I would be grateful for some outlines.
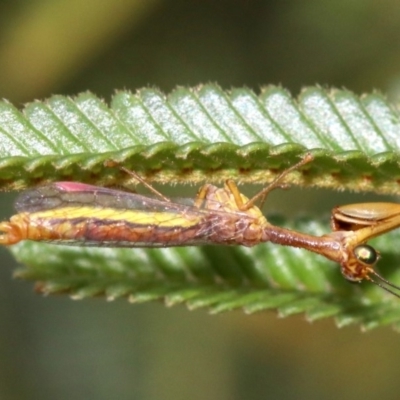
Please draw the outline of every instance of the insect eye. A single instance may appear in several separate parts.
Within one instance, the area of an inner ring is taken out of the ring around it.
[[[376,250],[372,247],[368,245],[360,245],[354,248],[354,254],[357,259],[361,262],[368,265],[374,265],[378,259],[378,254]]]

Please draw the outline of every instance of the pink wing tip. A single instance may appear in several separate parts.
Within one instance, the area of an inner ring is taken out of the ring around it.
[[[53,184],[55,186],[61,190],[68,192],[82,191],[89,190],[93,190],[97,186],[89,185],[77,182],[57,182]]]

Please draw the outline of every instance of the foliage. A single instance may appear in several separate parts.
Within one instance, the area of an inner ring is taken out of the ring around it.
[[[73,98],[54,96],[46,101],[28,104],[21,112],[7,102],[0,103],[0,186],[5,189],[18,189],[55,180],[74,180],[101,185],[124,185],[130,178],[116,169],[104,167],[104,161],[111,159],[137,172],[151,182],[178,184],[222,181],[230,177],[239,182],[266,183],[309,151],[316,159],[302,171],[291,174],[287,182],[296,185],[395,194],[399,192],[399,112],[380,95],[373,94],[360,98],[345,90],[327,90],[317,87],[306,88],[296,100],[280,87],[268,87],[258,96],[246,88],[224,92],[214,84],[193,88],[178,88],[167,96],[154,89],[144,89],[135,94],[118,92],[109,106],[89,92]],[[142,250],[78,248],[31,243],[23,243],[12,248],[18,259],[28,266],[18,271],[18,276],[38,281],[37,288],[44,293],[67,292],[77,299],[104,294],[109,299],[126,296],[135,302],[164,298],[168,304],[186,303],[190,308],[209,307],[213,313],[241,307],[248,313],[275,307],[282,316],[304,311],[311,320],[335,315],[339,326],[359,322],[366,328],[400,321],[399,300],[368,283],[351,286],[341,278],[338,269],[328,261],[301,250],[266,244],[251,249],[234,247],[228,249],[216,247]],[[377,239],[376,246],[382,253],[381,267],[384,276],[395,282],[400,280],[395,271],[386,269],[399,264],[394,244],[398,235],[393,233]],[[294,221],[278,220],[277,224],[319,235],[327,231],[327,225],[307,218]]]

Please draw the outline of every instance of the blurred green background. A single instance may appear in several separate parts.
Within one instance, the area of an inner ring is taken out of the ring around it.
[[[179,85],[217,82],[224,88],[247,86],[257,91],[266,84],[280,84],[297,95],[303,86],[315,84],[348,88],[359,94],[377,89],[397,100],[400,88],[400,2],[393,0],[373,1],[369,0],[239,1],[85,0],[0,0],[0,96],[19,106],[35,99],[43,99],[53,94],[73,94],[89,90],[109,101],[116,89],[136,89],[149,85],[167,92]],[[338,330],[330,319],[310,325],[301,315],[282,320],[273,313],[266,312],[251,316],[238,312],[209,317],[206,311],[189,312],[183,307],[168,309],[161,304],[131,305],[123,301],[108,303],[102,299],[75,302],[66,297],[41,297],[33,294],[31,283],[12,280],[13,261],[6,249],[1,249],[0,294],[0,399],[208,399],[377,399],[397,399],[400,388],[397,367],[400,356],[400,335],[387,328],[362,335],[357,326]],[[369,196],[338,194],[322,191],[302,191],[300,204],[293,211],[293,193],[276,193],[267,207],[293,214],[309,209],[328,212],[334,204],[374,199]],[[12,214],[11,195],[2,194],[1,219]]]

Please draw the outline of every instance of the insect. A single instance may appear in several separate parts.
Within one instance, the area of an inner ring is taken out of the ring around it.
[[[172,201],[157,191],[134,172],[120,168],[148,187],[159,199],[152,197],[74,182],[58,182],[25,191],[17,198],[16,207],[18,214],[11,217],[10,221],[0,223],[0,244],[10,245],[25,239],[73,245],[119,247],[161,247],[209,244],[241,245],[252,246],[269,240],[269,230],[273,227],[254,204],[258,199],[263,198],[273,189],[282,185],[282,180],[287,174],[312,160],[310,155],[298,163],[282,172],[271,184],[250,200],[240,193],[235,183],[231,180],[226,181],[224,189],[206,183],[200,190],[195,199],[179,199]]]
[[[358,282],[368,280],[400,298],[400,296],[389,288],[400,289],[382,277],[373,269],[379,258],[376,249],[364,243],[369,239],[400,226],[400,205],[389,203],[369,203],[337,207],[333,210],[331,220],[332,232],[322,236],[316,236],[273,225],[265,217],[255,203],[259,201],[263,202],[272,190],[286,186],[283,182],[288,174],[312,161],[314,156],[307,154],[301,161],[283,171],[265,188],[250,199],[243,195],[232,180],[227,180],[223,189],[207,183],[200,189],[195,199],[179,199],[173,201],[161,194],[134,172],[120,168],[148,187],[158,198],[73,182],[58,182],[25,191],[16,200],[17,213],[8,221],[0,223],[0,244],[11,245],[23,240],[43,241],[62,244],[86,246],[129,247],[156,247],[187,246],[208,244],[253,246],[263,242],[270,242],[282,245],[303,248],[326,257],[340,264],[343,276],[349,281]]]

